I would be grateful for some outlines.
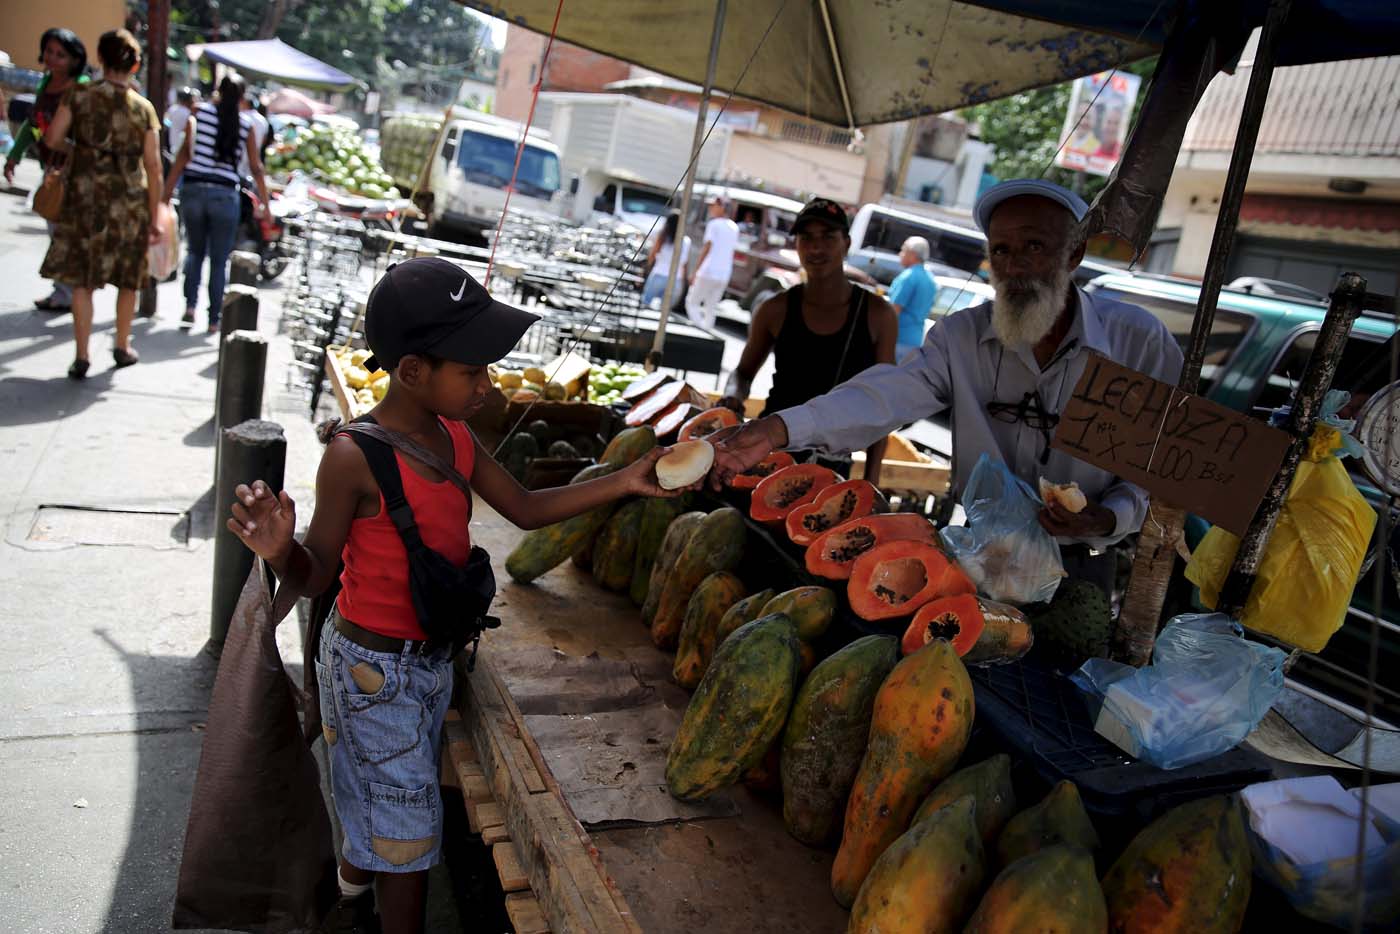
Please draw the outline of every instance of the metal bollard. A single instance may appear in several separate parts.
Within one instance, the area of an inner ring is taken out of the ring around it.
[[[256,330],[258,326],[258,309],[259,303],[257,290],[245,285],[231,285],[226,289],[220,315],[220,336],[222,341],[231,330]]]
[[[218,364],[217,387],[214,421],[216,439],[221,430],[261,416],[268,344],[266,338],[257,331],[235,330],[224,339]],[[215,476],[217,477],[220,463],[220,447],[216,446]]]
[[[254,555],[225,524],[231,513],[236,486],[261,479],[275,493],[282,490],[285,470],[286,442],[282,427],[271,421],[248,420],[219,432],[219,464],[214,493],[214,537],[213,588],[210,640],[206,648],[216,656],[220,653],[242,588],[254,561]]]
[[[230,266],[228,280],[229,285],[257,286],[260,264],[260,258],[258,254],[247,251],[235,251],[230,254],[229,261]]]
[[[218,359],[222,360],[224,344],[230,333],[236,330],[256,331],[258,327],[259,301],[256,290],[245,286],[231,286],[226,290],[221,311]],[[217,407],[221,392],[216,376],[215,398]]]

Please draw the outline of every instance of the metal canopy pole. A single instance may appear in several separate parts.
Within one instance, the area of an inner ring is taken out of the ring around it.
[[[1197,391],[1207,343],[1237,226],[1239,213],[1270,86],[1280,34],[1290,8],[1290,0],[1271,0],[1258,42],[1230,164],[1220,202],[1215,230],[1196,310],[1191,337],[1178,386],[1189,393]],[[1132,575],[1114,639],[1114,657],[1139,667],[1149,661],[1184,525],[1185,510],[1168,503],[1155,501],[1140,534]]]
[[[1189,345],[1178,387],[1193,394],[1198,390],[1200,374],[1219,296],[1227,270],[1228,259],[1236,234],[1240,211],[1274,68],[1279,33],[1289,11],[1291,0],[1272,0],[1268,9],[1251,70],[1243,110],[1217,217],[1217,221],[1199,296]]]
[[[692,197],[696,171],[705,134],[709,102],[714,82],[728,0],[717,0],[705,79],[698,107],[691,154],[684,181],[676,236],[672,246],[670,265],[652,349],[646,358],[646,368],[653,371],[662,360],[666,326],[675,288]]]

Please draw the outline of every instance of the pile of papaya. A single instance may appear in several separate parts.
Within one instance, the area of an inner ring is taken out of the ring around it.
[[[749,527],[739,509],[693,510],[691,498],[630,500],[527,534],[506,562],[511,577],[526,583],[571,558],[604,588],[630,595],[658,648],[674,652],[673,679],[693,692],[667,756],[668,791],[679,800],[697,801],[741,783],[779,797],[786,830],[807,847],[836,847],[830,881],[833,898],[851,911],[848,932],[1223,932],[1239,931],[1250,892],[1250,856],[1239,805],[1223,795],[1180,805],[1150,823],[1115,860],[1101,851],[1099,836],[1073,782],[1060,782],[1027,808],[1018,803],[1008,755],[963,762],[976,714],[968,666],[1016,659],[1031,646],[1030,626],[1019,610],[980,597],[922,516],[880,512],[878,491],[863,481],[842,481],[817,466],[784,464],[782,455],[751,486],[750,518],[770,524],[806,550],[807,569],[828,583],[785,589],[754,586],[739,576]],[[605,474],[632,462],[657,444],[657,429],[646,424],[623,431],[576,481]],[[845,608],[869,620],[884,620],[904,635],[864,635],[821,659],[817,645]],[[728,425],[722,416],[692,426],[699,437]]]

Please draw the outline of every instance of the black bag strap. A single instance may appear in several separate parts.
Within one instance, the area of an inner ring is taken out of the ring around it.
[[[360,419],[341,425],[335,430],[355,435],[367,436],[399,450],[425,464],[442,475],[457,487],[471,503],[471,489],[468,481],[454,466],[429,449],[403,434],[381,426],[368,415]]]
[[[424,547],[411,506],[407,501],[398,464],[394,455],[394,449],[387,443],[364,431],[345,431],[359,447],[367,462],[384,499],[388,514],[409,553],[416,553]]]

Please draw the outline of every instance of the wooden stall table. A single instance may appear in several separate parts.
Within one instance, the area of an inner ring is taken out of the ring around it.
[[[804,847],[785,832],[778,800],[762,800],[740,786],[693,805],[671,799],[664,782],[665,758],[690,696],[671,681],[672,656],[653,647],[638,610],[625,596],[606,592],[568,561],[527,587],[513,583],[503,569],[504,560],[521,533],[478,499],[472,521],[473,541],[492,553],[499,589],[495,609],[503,624],[485,636],[473,672],[466,671],[465,652],[458,663],[460,731],[448,747],[478,796],[490,792],[493,841],[508,835],[512,850],[503,861],[515,880],[526,879],[533,897],[517,903],[555,933],[604,934],[641,931],[752,934],[844,931],[848,918],[829,893],[832,852]]]

